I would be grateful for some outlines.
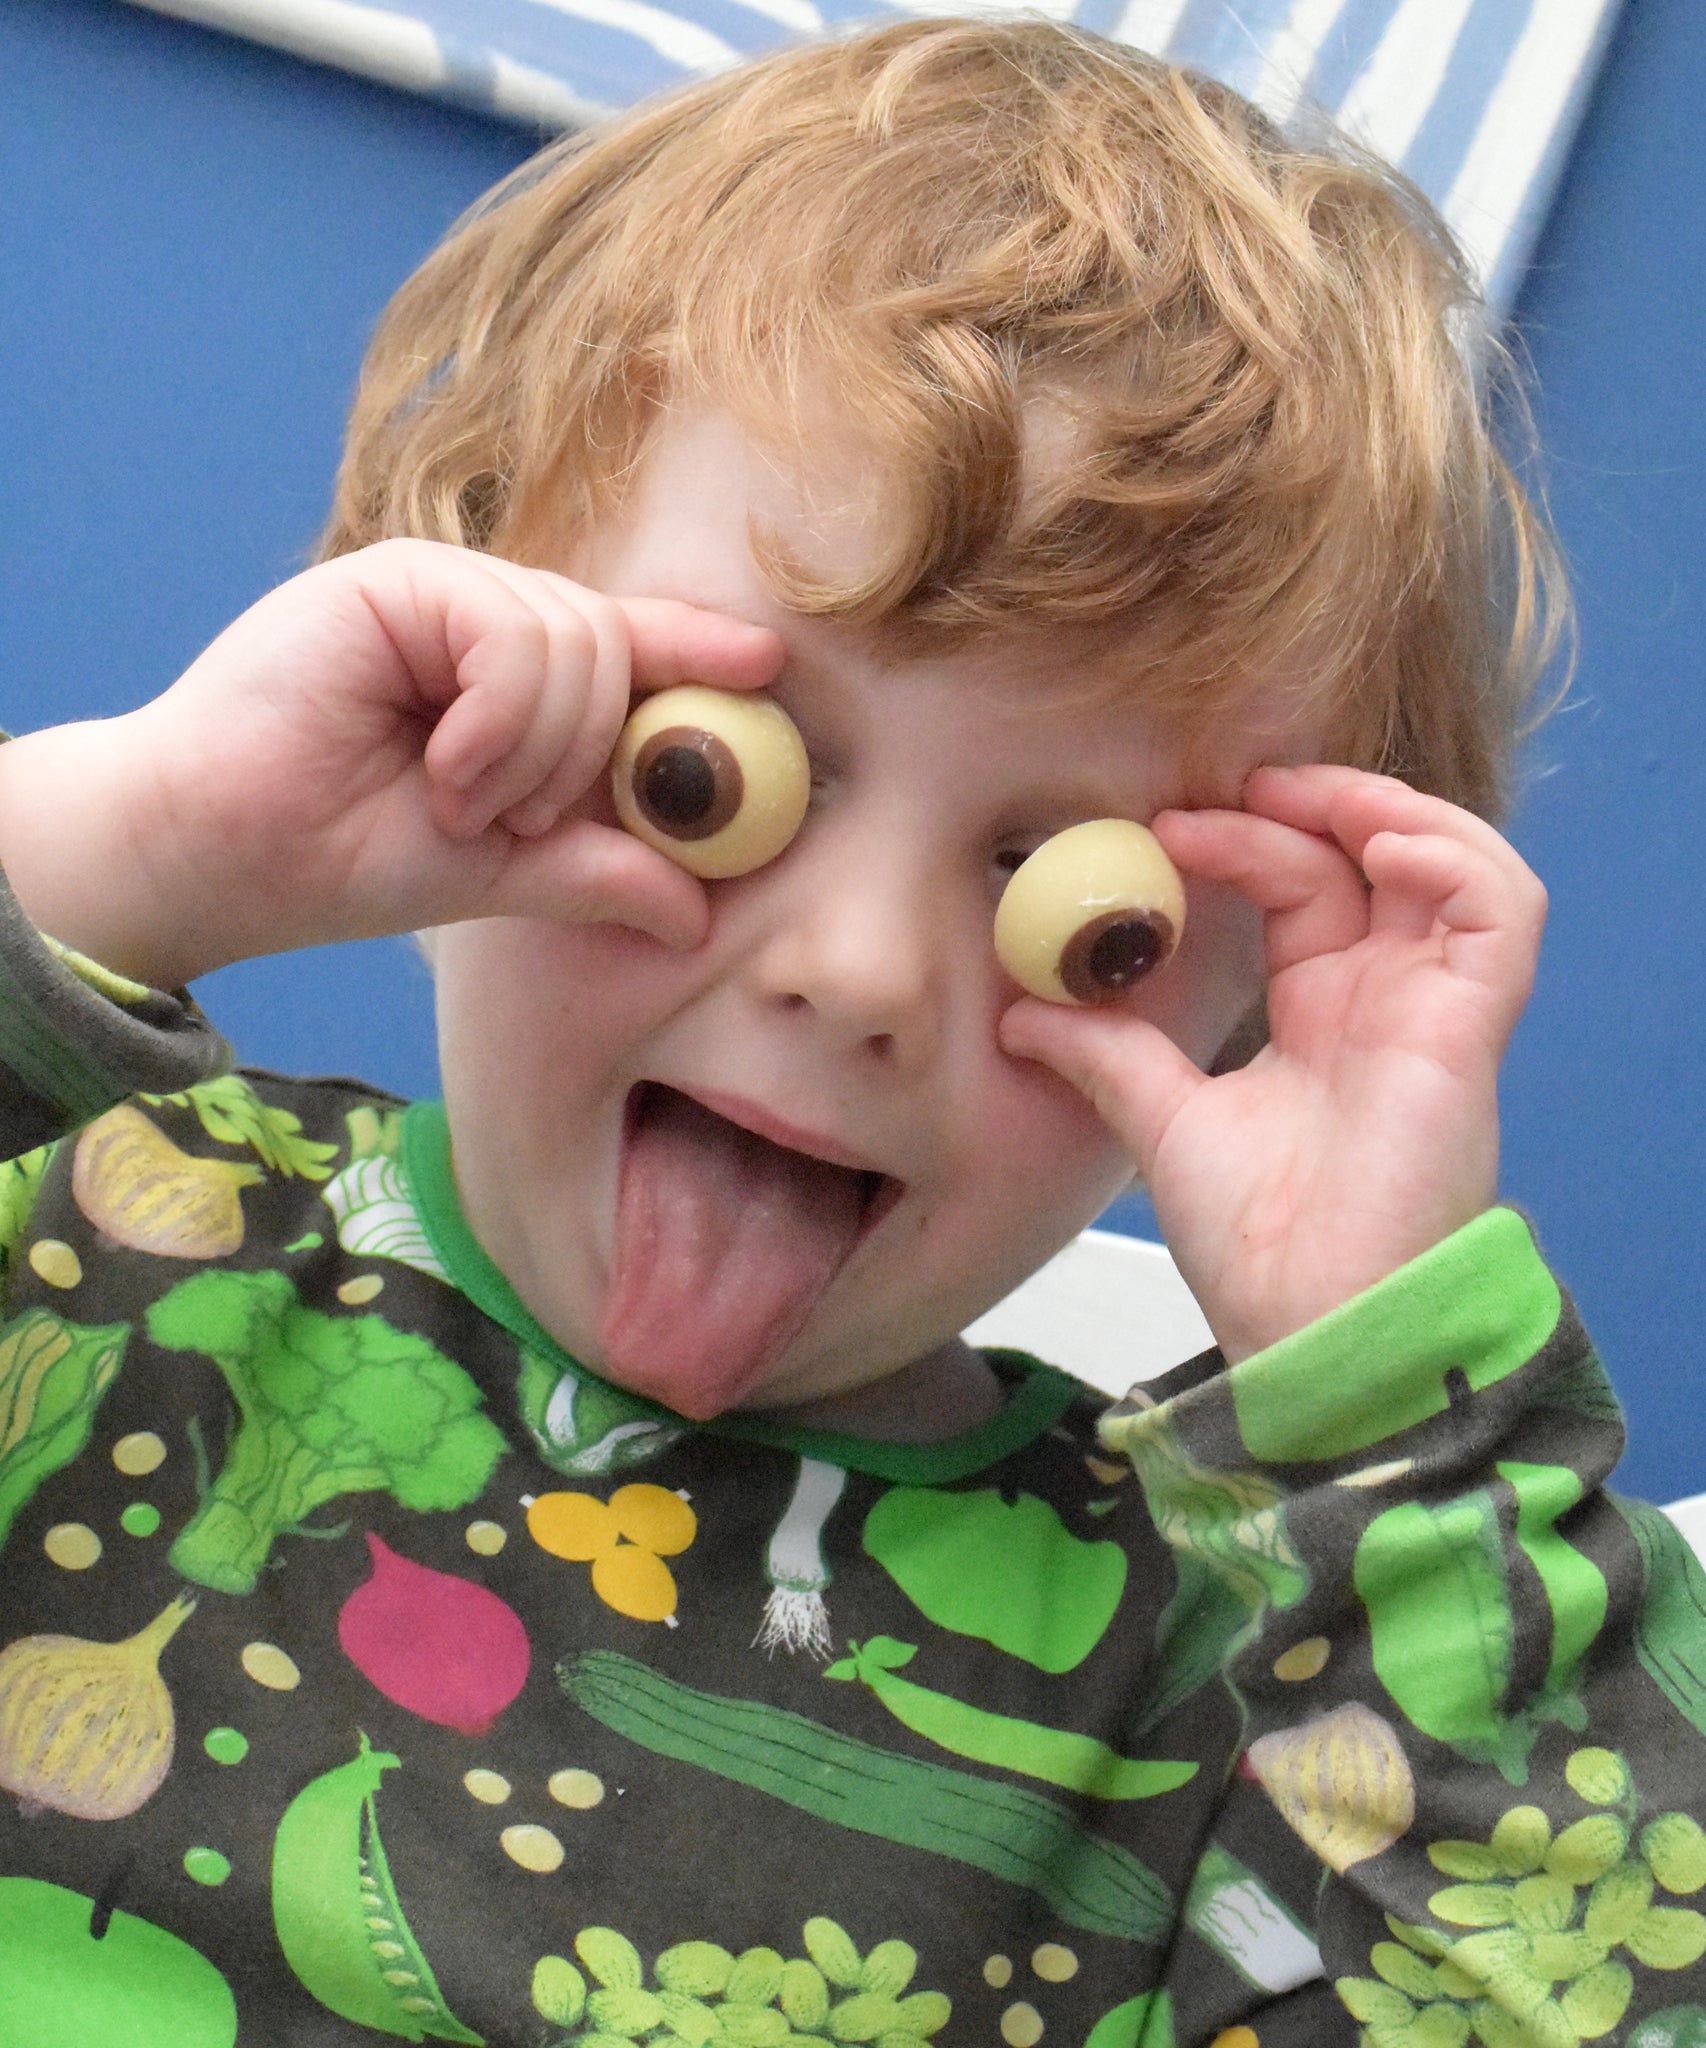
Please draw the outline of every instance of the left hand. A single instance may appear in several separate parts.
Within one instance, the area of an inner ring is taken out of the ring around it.
[[[1152,827],[1183,874],[1234,886],[1263,912],[1270,1040],[1247,1068],[1210,1079],[1153,1025],[1125,1010],[1075,1011],[1025,998],[1003,1016],[1000,1041],[1008,1053],[1042,1061],[1080,1089],[1128,1146],[1152,1198],[1166,1240],[1230,1361],[1267,1347],[1381,1280],[1487,1209],[1497,1197],[1499,1061],[1531,988],[1547,900],[1542,885],[1495,828],[1442,800],[1355,768],[1260,768],[1245,783],[1243,810],[1165,811]]]

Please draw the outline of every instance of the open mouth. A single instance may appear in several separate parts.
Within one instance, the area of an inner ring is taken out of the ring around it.
[[[669,1086],[643,1082],[628,1097],[617,1198],[612,1275],[599,1332],[607,1369],[619,1381],[699,1420],[735,1405],[763,1381],[859,1245],[904,1191],[899,1179],[778,1142]]]

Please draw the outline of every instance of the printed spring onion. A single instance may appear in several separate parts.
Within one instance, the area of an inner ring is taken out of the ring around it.
[[[772,1654],[778,1648],[807,1651],[821,1660],[830,1656],[833,1645],[824,1593],[831,1576],[822,1551],[822,1532],[845,1487],[848,1476],[843,1468],[804,1456],[789,1503],[767,1546],[765,1569],[771,1588],[754,1644]]]

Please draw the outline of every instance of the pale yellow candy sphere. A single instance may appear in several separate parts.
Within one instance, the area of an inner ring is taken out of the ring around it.
[[[1111,818],[1088,821],[1053,835],[1014,871],[997,908],[993,933],[997,954],[1006,971],[1029,992],[1055,1003],[1085,1005],[1111,1002],[1172,955],[1184,928],[1184,887],[1171,860],[1149,829],[1130,820]]]
[[[786,848],[803,821],[810,795],[810,769],[804,745],[788,714],[768,698],[683,684],[641,701],[625,725],[612,758],[612,789],[617,810],[624,828],[704,880],[730,878],[762,866]]]

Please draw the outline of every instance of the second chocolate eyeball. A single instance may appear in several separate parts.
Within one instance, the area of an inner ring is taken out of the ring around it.
[[[724,879],[749,872],[773,859],[795,837],[810,798],[810,766],[801,736],[786,712],[768,698],[684,684],[645,698],[629,716],[612,757],[612,793],[623,827],[703,879]]]
[[[1098,819],[1079,824],[1051,837],[1016,869],[997,906],[994,930],[996,952],[1007,972],[1029,992],[1057,1004],[1094,1005],[1115,1001],[1172,954],[1184,929],[1185,889],[1171,860],[1149,829],[1126,819]]]

